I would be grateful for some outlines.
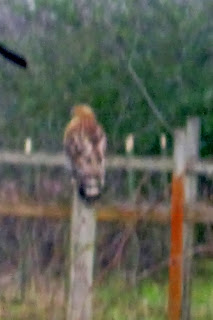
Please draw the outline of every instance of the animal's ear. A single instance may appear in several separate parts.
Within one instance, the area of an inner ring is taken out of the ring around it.
[[[14,52],[6,48],[4,45],[0,44],[0,54],[6,59],[16,64],[21,67],[26,69],[27,67],[27,62],[25,58]]]

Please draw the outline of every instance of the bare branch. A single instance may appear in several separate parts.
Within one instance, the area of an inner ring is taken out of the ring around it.
[[[141,93],[145,99],[149,108],[158,120],[165,128],[171,135],[173,135],[173,131],[166,120],[165,119],[162,113],[154,102],[149,93],[142,78],[138,76],[132,65],[132,60],[137,45],[138,39],[138,32],[135,36],[131,52],[129,59],[128,59],[124,49],[120,46],[116,45],[119,52],[121,59],[125,61],[125,64],[127,61],[127,66],[126,66],[128,71],[138,88]],[[114,35],[114,32],[111,26],[108,22],[104,21],[107,23],[107,27],[110,28],[111,31]],[[116,40],[116,35],[115,38]]]
[[[141,92],[145,99],[148,105],[152,112],[165,128],[170,134],[173,134],[173,130],[172,129],[169,125],[167,121],[166,121],[156,105],[149,94],[142,78],[140,77],[139,79],[139,77],[133,68],[131,63],[129,63],[128,66],[128,70],[139,90]]]

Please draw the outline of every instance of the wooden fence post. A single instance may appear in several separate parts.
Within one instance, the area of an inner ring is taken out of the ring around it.
[[[184,221],[184,248],[183,271],[183,279],[184,287],[183,285],[182,308],[182,320],[190,320],[190,308],[191,300],[190,302],[191,294],[191,270],[193,255],[194,223],[188,221]],[[186,160],[189,164],[197,160],[198,160],[199,150],[200,128],[200,123],[199,118],[189,118],[187,122],[186,131]],[[197,177],[194,173],[190,173],[186,175],[185,182],[185,203],[188,207],[196,201],[197,195]]]
[[[124,256],[125,262],[124,260],[126,277],[127,282],[131,285],[136,285],[137,269],[138,269],[140,249],[138,235],[137,236],[136,226],[135,222],[127,222],[126,227],[131,229],[130,235],[127,241]],[[136,202],[135,201],[135,174],[134,169],[130,167],[130,168],[127,169],[128,189],[128,194],[130,203]],[[134,155],[134,136],[133,134],[129,134],[126,138],[125,143],[125,149],[127,158],[130,162]]]
[[[180,320],[181,314],[182,300],[183,278],[183,230],[184,208],[184,179],[186,166],[185,151],[185,132],[182,128],[181,130],[175,130],[174,157],[174,168],[172,182],[172,188],[171,211],[171,250],[170,254],[169,277],[169,291],[168,312],[168,316],[169,320]]]
[[[29,247],[31,239],[30,234],[28,223],[28,221],[22,220],[18,223],[20,223],[20,233],[19,246],[20,250],[19,265],[19,274],[20,296],[20,300],[23,301],[25,300],[26,294],[27,285],[29,281],[30,271],[30,266]],[[29,193],[30,189],[31,178],[31,173],[32,169],[28,167],[26,167],[24,171],[24,177],[25,183],[26,193]],[[25,139],[24,148],[24,152],[27,156],[31,155],[32,149],[32,141],[29,137]]]
[[[184,207],[189,206],[195,202],[197,197],[197,177],[193,174],[189,173],[185,173],[187,165],[198,160],[199,148],[200,122],[198,118],[191,118],[187,120],[186,133],[183,129],[175,132],[174,165],[172,189],[171,230],[171,254],[169,274],[169,320],[190,320],[191,274],[191,269],[193,253],[193,243],[194,227],[193,223],[184,219]]]
[[[70,249],[70,259],[71,257],[69,275],[69,291],[67,304],[66,320],[92,320],[92,294],[93,274],[94,254],[96,219],[95,211],[93,207],[86,206],[78,196],[76,183],[74,181],[73,186],[73,200],[70,233],[70,238],[71,242]]]
[[[133,168],[128,168],[127,170],[128,188],[128,195],[130,198],[131,203],[133,201],[134,191],[134,185],[135,181],[134,172]],[[129,134],[126,139],[125,142],[125,148],[127,159],[130,161],[134,154],[134,136],[133,134]]]
[[[161,186],[163,193],[164,194],[162,194],[166,201],[167,199],[168,201],[168,171],[167,173],[166,171],[161,173]],[[167,155],[167,138],[165,133],[162,133],[160,137],[160,143],[161,153],[161,157],[162,159],[166,159]]]

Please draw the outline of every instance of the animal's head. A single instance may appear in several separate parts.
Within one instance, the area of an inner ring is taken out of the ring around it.
[[[95,119],[95,115],[92,109],[89,105],[85,104],[78,104],[80,105],[75,105],[72,109],[71,113],[73,117],[82,118],[91,118]]]

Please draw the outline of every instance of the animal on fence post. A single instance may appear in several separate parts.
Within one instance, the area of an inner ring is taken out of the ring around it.
[[[66,314],[66,320],[92,320],[92,297],[93,275],[94,254],[96,226],[96,214],[94,205],[94,201],[100,197],[104,186],[106,137],[104,131],[98,123],[92,109],[87,105],[79,105],[74,107],[73,113],[73,117],[65,129],[64,140],[64,146],[71,170],[73,192],[72,211],[69,237],[70,239],[70,246],[69,250],[70,256],[70,262],[68,282],[68,292]]]
[[[64,137],[64,144],[65,152],[68,158],[72,176],[76,181],[79,194],[86,202],[91,203],[100,197],[104,186],[105,178],[105,162],[106,140],[106,136],[102,128],[97,121],[94,113],[90,106],[83,104],[74,106],[72,113],[73,117],[66,127]]]

